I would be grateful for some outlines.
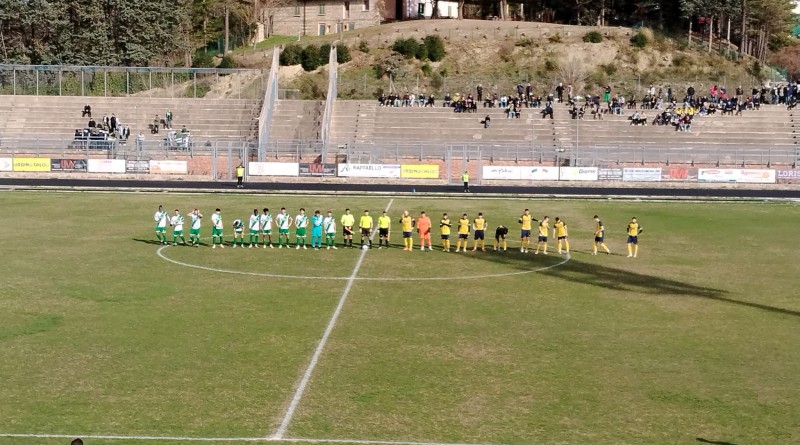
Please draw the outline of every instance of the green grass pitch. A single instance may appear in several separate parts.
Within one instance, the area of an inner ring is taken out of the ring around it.
[[[346,302],[284,437],[468,443],[606,445],[699,443],[696,438],[739,444],[800,443],[800,285],[799,206],[793,204],[602,201],[552,201],[453,197],[429,199],[403,196],[391,201],[393,249],[366,252]],[[0,433],[264,438],[276,431],[362,252],[353,249],[333,251],[166,247],[158,257],[152,215],[160,203],[166,210],[200,208],[204,213],[203,242],[209,242],[211,212],[221,206],[229,242],[232,218],[247,218],[254,208],[333,209],[338,218],[346,207],[378,216],[392,198],[329,196],[5,192],[0,195],[3,263],[0,295]],[[508,253],[402,252],[398,218],[404,208],[414,215],[425,209],[436,226],[441,213],[485,213],[492,235],[498,222],[511,227]],[[564,217],[570,231],[572,258],[519,253],[517,217],[528,206],[536,216]],[[638,259],[625,258],[624,227],[634,214],[644,228]],[[590,256],[594,213],[602,216],[613,255]],[[68,439],[0,437],[0,445],[64,444]],[[133,443],[179,444],[185,442],[92,439],[86,445]],[[275,278],[263,274],[291,275],[305,278]]]

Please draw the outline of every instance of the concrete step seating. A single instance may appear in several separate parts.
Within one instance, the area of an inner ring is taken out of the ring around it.
[[[131,138],[141,131],[150,140],[149,126],[157,114],[162,120],[168,108],[173,112],[173,128],[179,130],[185,125],[195,141],[227,139],[254,139],[257,131],[257,117],[260,110],[260,101],[240,99],[211,99],[116,97],[19,96],[0,96],[0,137],[8,138],[45,137],[67,139],[72,137],[75,130],[85,128],[89,119],[81,117],[82,108],[88,103],[92,108],[92,115],[97,122],[101,122],[104,114],[116,114],[124,125],[130,126]],[[160,137],[166,136],[162,129]]]
[[[272,122],[270,129],[270,140],[274,141],[285,140],[321,140],[321,126],[325,105],[325,101],[282,100],[278,100],[273,111]]]

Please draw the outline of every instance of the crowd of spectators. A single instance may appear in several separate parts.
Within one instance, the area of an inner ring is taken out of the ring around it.
[[[82,117],[89,119],[86,126],[82,129],[76,129],[74,137],[75,141],[118,141],[125,144],[130,139],[130,127],[123,124],[120,118],[113,112],[110,116],[106,113],[99,122],[93,118],[91,105],[87,104],[82,111]],[[179,132],[173,129],[173,113],[168,108],[163,119],[157,114],[148,128],[151,134],[158,135],[162,128],[167,132],[163,141],[168,148],[181,149],[188,149],[191,145],[191,134],[184,124]],[[145,140],[144,134],[140,131],[136,139],[137,147],[142,150]]]

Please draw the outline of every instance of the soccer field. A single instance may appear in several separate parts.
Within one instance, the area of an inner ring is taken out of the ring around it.
[[[479,444],[589,445],[697,443],[697,439],[738,444],[800,444],[800,247],[797,240],[800,205],[771,203],[701,203],[567,200],[561,201],[408,196],[388,197],[192,194],[2,192],[0,222],[8,229],[1,244],[4,257],[0,298],[0,445],[66,444],[70,439],[26,437],[32,435],[128,436],[86,439],[87,445],[135,443],[180,444],[207,439],[215,443],[361,441],[375,445],[382,441]],[[246,219],[255,208],[333,211],[338,218],[348,206],[357,217],[367,208],[376,218],[387,206],[393,221],[391,250],[220,249],[162,246],[155,242],[153,215],[158,205],[185,214],[196,206],[204,213],[202,242],[210,242],[210,216],[216,206],[222,208],[228,242],[233,218]],[[434,223],[434,246],[439,246],[438,221],[445,210],[455,221],[462,213],[487,215],[489,248],[497,223],[509,226],[509,252],[402,252],[398,219],[402,210],[427,211]],[[527,206],[536,218],[561,216],[569,226],[572,258],[556,255],[551,237],[549,256],[519,253],[519,215]],[[638,259],[625,257],[625,227],[633,215],[643,226]],[[595,213],[602,217],[612,255],[590,256]]]

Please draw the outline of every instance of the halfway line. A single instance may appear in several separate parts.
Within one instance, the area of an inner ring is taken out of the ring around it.
[[[331,333],[336,323],[354,283],[367,252],[367,250],[362,250],[340,298],[337,306],[310,361],[296,390],[279,427],[275,434],[269,437],[275,440],[282,439],[287,430],[308,383]],[[388,211],[395,199],[391,198],[384,211]],[[370,242],[375,234],[374,230],[370,237]]]

